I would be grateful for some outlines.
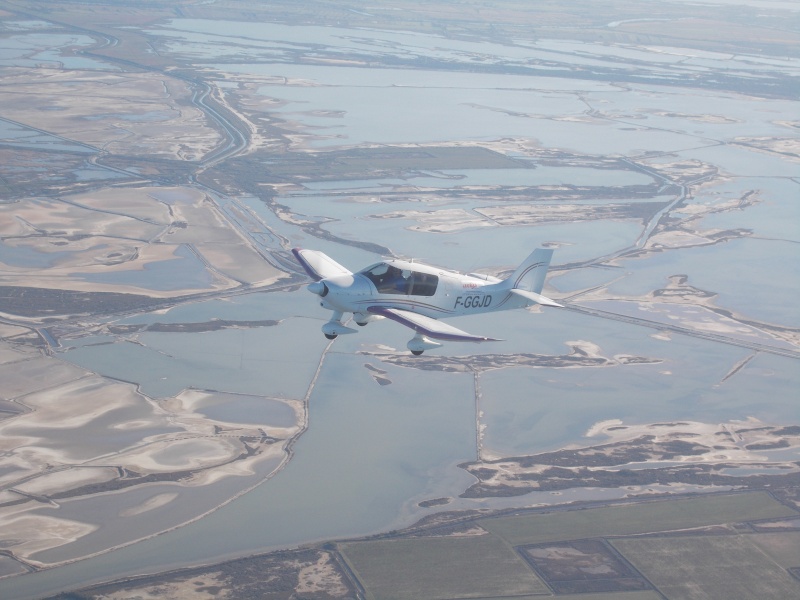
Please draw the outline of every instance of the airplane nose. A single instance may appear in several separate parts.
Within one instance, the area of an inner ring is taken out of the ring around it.
[[[320,297],[324,297],[328,294],[329,290],[326,284],[321,281],[317,281],[312,283],[307,286],[308,291],[309,291],[320,296]]]

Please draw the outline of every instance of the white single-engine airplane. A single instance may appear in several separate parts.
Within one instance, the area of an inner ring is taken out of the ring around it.
[[[471,273],[466,275],[414,262],[387,260],[353,273],[320,251],[295,248],[292,252],[314,282],[308,285],[308,290],[321,297],[321,306],[334,312],[331,318],[321,329],[328,339],[358,331],[343,325],[342,320],[344,313],[353,313],[355,322],[361,326],[387,317],[414,330],[416,335],[406,345],[414,356],[443,345],[435,340],[480,342],[501,340],[473,335],[438,321],[440,318],[528,307],[537,304],[556,307],[563,306],[541,294],[553,249],[537,249],[506,279]]]

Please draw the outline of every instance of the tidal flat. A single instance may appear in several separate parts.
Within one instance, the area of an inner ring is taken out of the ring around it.
[[[386,532],[452,511],[494,511],[675,493],[714,493],[768,475],[771,490],[795,486],[799,331],[790,282],[798,278],[796,102],[796,36],[787,32],[778,54],[741,30],[732,12],[665,0],[658,5],[676,22],[687,14],[724,24],[706,31],[737,32],[735,54],[723,36],[671,38],[659,23],[566,13],[547,17],[570,28],[526,25],[504,1],[493,33],[469,7],[454,30],[452,16],[415,3],[415,19],[335,7],[336,26],[300,6],[262,5],[251,23],[228,1],[187,6],[187,18],[176,18],[171,6],[103,8],[108,14],[59,3],[35,20],[16,3],[0,16],[0,35],[9,43],[0,63],[0,156],[6,157],[0,230],[0,420],[4,457],[0,462],[1,595],[33,597],[137,573]],[[447,268],[503,276],[539,245],[556,249],[545,292],[568,306],[466,317],[457,326],[505,340],[481,346],[455,342],[415,360],[404,349],[410,333],[394,323],[374,323],[330,344],[318,330],[329,316],[303,288],[307,279],[289,253],[296,246],[322,250],[355,271],[386,256],[413,258]],[[576,486],[555,490],[541,467],[524,470],[525,493],[498,496],[485,469],[512,467],[551,452],[557,461],[613,443],[633,444],[621,469],[636,473],[703,463],[715,478],[660,477],[625,486],[608,474],[588,488],[583,464],[568,466]],[[665,428],[676,434],[646,457],[634,441]],[[690,444],[695,433],[727,447],[716,463]],[[762,23],[784,23],[784,9],[760,7]],[[718,441],[745,428],[787,433]],[[789,515],[798,502],[788,491],[780,500]]]

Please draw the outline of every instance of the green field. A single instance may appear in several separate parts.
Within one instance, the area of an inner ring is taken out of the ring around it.
[[[398,600],[474,598],[534,595],[550,595],[548,588],[513,549],[493,535],[459,537],[435,537],[342,543],[339,548],[346,561],[366,590],[368,599]]]
[[[747,538],[754,543],[777,563],[784,568],[800,568],[800,531],[785,531],[778,533],[758,533]]]
[[[441,147],[427,146],[423,148],[385,147],[377,148],[366,148],[315,153],[290,154],[271,156],[265,171],[273,178],[290,180],[298,178],[303,181],[311,180],[315,181],[349,179],[360,179],[392,176],[398,176],[406,171],[433,170],[531,168],[529,164],[482,147]]]
[[[671,599],[800,598],[800,584],[786,569],[800,566],[800,532],[725,534],[731,527],[702,535],[659,535],[631,538],[621,537],[770,519],[797,518],[798,512],[780,503],[763,491],[722,495],[709,495],[506,517],[477,519],[475,523],[490,532],[483,536],[398,538],[340,543],[338,549],[370,600],[403,600],[421,598],[433,600],[514,598],[522,600],[551,595],[549,588],[514,548],[522,545],[614,536],[613,546],[659,590],[626,591],[557,596],[565,600],[654,600],[665,597]]]
[[[688,600],[760,600],[800,598],[800,583],[749,540],[750,535],[721,535],[699,537],[691,536],[657,537],[613,540],[612,544],[668,598]]]
[[[674,530],[703,526],[775,518],[797,516],[797,512],[776,501],[764,492],[753,492],[740,494],[700,496],[556,513],[523,515],[480,520],[481,527],[504,539],[513,546],[598,537],[627,535]]]

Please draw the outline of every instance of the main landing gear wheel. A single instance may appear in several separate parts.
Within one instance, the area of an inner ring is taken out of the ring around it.
[[[332,340],[336,339],[338,336],[338,334],[330,334],[326,333],[324,334],[327,339]]]
[[[442,344],[425,336],[418,332],[408,343],[407,346],[408,350],[415,356],[421,355],[425,350],[434,349],[442,346]]]

